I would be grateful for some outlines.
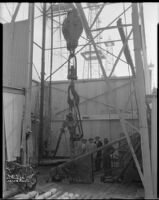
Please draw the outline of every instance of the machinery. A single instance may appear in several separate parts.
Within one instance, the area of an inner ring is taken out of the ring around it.
[[[74,157],[74,141],[76,141],[80,140],[83,136],[83,131],[80,114],[79,107],[79,100],[80,102],[79,96],[75,89],[75,80],[77,80],[77,61],[75,53],[75,49],[76,49],[78,44],[78,40],[83,30],[82,24],[76,9],[71,9],[73,10],[69,11],[63,23],[62,31],[67,44],[67,49],[70,53],[68,60],[68,73],[67,77],[70,82],[69,86],[68,87],[68,96],[67,100],[69,107],[69,113],[68,113],[60,131],[60,135],[55,149],[54,156],[56,155],[61,139],[62,135],[65,131],[66,127],[68,129],[70,136],[70,143],[71,157]]]

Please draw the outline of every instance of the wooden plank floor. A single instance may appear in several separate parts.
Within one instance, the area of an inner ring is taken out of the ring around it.
[[[35,189],[39,194],[40,196],[40,193],[45,193],[53,188],[56,189],[56,193],[50,197],[44,199],[133,199],[143,197],[141,194],[141,190],[142,192],[144,190],[136,184],[131,184],[111,183],[101,183],[100,180],[100,175],[102,174],[98,174],[95,176],[94,183],[92,184],[70,184],[66,181],[60,182],[46,183],[46,181],[50,167],[41,167],[39,176],[38,177],[38,183]],[[138,192],[138,191],[140,189],[140,196]]]

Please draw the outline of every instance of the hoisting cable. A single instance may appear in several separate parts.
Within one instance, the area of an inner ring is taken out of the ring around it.
[[[79,103],[80,99],[78,94],[75,89],[75,80],[77,80],[77,59],[75,53],[75,49],[77,48],[78,44],[79,37],[81,36],[83,29],[82,23],[75,8],[71,9],[73,10],[68,11],[67,17],[65,18],[63,23],[62,26],[62,32],[67,44],[67,50],[69,51],[68,66],[68,72],[67,77],[69,81],[70,79],[70,83],[68,87],[68,93],[67,102],[69,106],[69,113],[67,114],[62,126],[60,136],[56,147],[54,156],[56,155],[57,151],[61,138],[61,137],[65,131],[66,127],[68,129],[70,136],[70,142],[71,158],[75,157],[74,156],[74,141],[76,141],[80,140],[83,136],[83,130],[80,113],[79,107]]]

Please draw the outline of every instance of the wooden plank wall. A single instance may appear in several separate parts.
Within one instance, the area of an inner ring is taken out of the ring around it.
[[[11,24],[9,23],[3,25],[4,29],[3,30],[3,85],[8,86],[20,88],[25,88],[26,84],[26,80],[27,76],[26,77],[28,66],[28,39],[29,31],[28,24],[28,20],[24,20],[26,21],[22,21]]]
[[[22,120],[24,101],[24,95],[19,94],[5,93],[7,92],[3,93],[3,100],[4,108],[3,106],[4,111],[5,125],[6,143],[7,147],[7,153],[8,161],[11,161],[16,160],[16,156],[20,156],[20,146],[21,134]]]
[[[98,134],[102,140],[107,136],[110,140],[119,137],[122,131],[118,116],[115,112],[115,109],[110,109],[105,104],[115,105],[122,109],[124,108],[130,94],[133,89],[132,83],[130,84],[130,80],[128,76],[123,78],[112,78],[110,81],[112,88],[117,88],[108,93],[106,86],[103,79],[89,80],[78,80],[75,85],[75,87],[80,97],[80,104],[79,106],[81,114],[85,138],[94,137]],[[44,139],[45,141],[48,138],[50,148],[52,151],[55,147],[58,137],[62,123],[68,111],[67,98],[67,90],[69,82],[67,81],[62,81],[58,82],[52,82],[52,130],[50,135],[45,128]],[[69,140],[69,135],[66,134],[63,138],[60,145],[59,150],[57,153],[58,156],[65,156],[69,155],[69,148],[68,144]],[[130,112],[129,116],[127,117],[132,123],[137,125],[136,114],[132,114],[132,109],[135,113],[136,109],[137,111],[135,99],[133,94],[127,108]],[[45,94],[45,120],[45,126],[48,122],[47,118],[48,108],[48,88],[46,85]],[[128,128],[128,131],[132,131],[132,129]]]
[[[16,159],[16,156],[20,156],[20,144],[21,134],[22,116],[24,108],[25,97],[24,94],[24,90],[22,90],[26,88],[26,77],[28,66],[28,30],[29,32],[28,25],[28,20],[24,20],[26,21],[22,21],[14,23],[13,24],[9,23],[3,25],[3,83],[3,109],[5,120],[6,143],[8,155],[8,160],[11,161]]]

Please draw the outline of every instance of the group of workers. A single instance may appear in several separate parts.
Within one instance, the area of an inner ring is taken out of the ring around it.
[[[111,146],[110,146],[107,148],[102,150],[96,151],[96,152],[92,154],[93,165],[93,169],[94,171],[98,171],[101,170],[101,165],[103,162],[103,167],[105,176],[107,176],[111,175],[111,155],[114,151],[114,148]],[[82,138],[79,144],[80,145],[76,145],[76,155],[80,155],[85,154],[92,151],[97,149],[103,146],[103,144],[104,142],[104,146],[105,145],[109,142],[107,138],[104,139],[103,143],[101,141],[99,136],[96,136],[95,139],[91,138],[88,139]]]

